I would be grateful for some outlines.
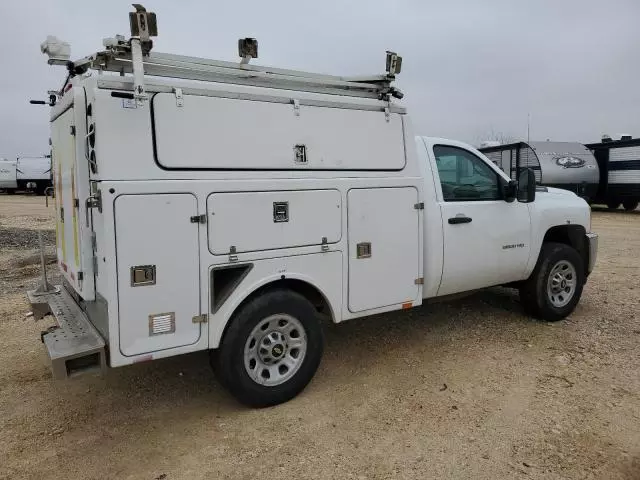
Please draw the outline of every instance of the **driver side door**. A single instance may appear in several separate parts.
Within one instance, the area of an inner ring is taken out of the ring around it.
[[[530,251],[530,227],[529,210],[527,204],[516,201],[508,202],[504,200],[502,184],[499,175],[483,158],[460,146],[436,144],[431,147],[439,177],[440,189],[439,202],[443,220],[444,250],[443,273],[438,296],[467,291],[510,282],[522,279]]]

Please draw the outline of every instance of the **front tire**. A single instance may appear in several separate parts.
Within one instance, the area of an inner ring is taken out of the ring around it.
[[[302,391],[310,381],[318,368],[323,351],[324,338],[320,320],[314,307],[304,296],[292,291],[279,289],[269,291],[251,300],[235,314],[223,338],[219,349],[211,352],[212,365],[220,381],[241,403],[253,407],[267,407],[288,401]]]
[[[623,202],[623,208],[627,211],[633,211],[638,207],[639,203],[639,201],[635,200],[628,200]]]
[[[526,312],[536,318],[548,321],[557,321],[563,319],[573,312],[580,299],[585,281],[584,267],[582,259],[578,252],[573,248],[561,243],[550,242],[543,244],[538,261],[530,277],[522,285],[520,289],[520,298]]]

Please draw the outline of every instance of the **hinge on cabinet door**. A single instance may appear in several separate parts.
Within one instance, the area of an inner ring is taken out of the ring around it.
[[[100,213],[102,213],[102,205],[101,190],[96,190],[96,192],[88,197],[85,201],[85,219],[86,227],[90,227],[90,209],[97,208]]]
[[[175,94],[176,100],[176,106],[179,107],[183,107],[184,103],[183,94],[182,88],[178,88],[176,86],[173,90]]]
[[[384,110],[386,122],[389,122],[390,120],[390,111],[389,107],[385,107]]]
[[[70,135],[75,136],[76,134],[76,127],[73,125],[71,125],[70,128]]]
[[[203,224],[206,223],[206,215],[204,214],[200,215],[192,216],[190,218],[190,222],[193,223],[199,223]]]
[[[80,281],[84,280],[83,279],[83,273],[82,271],[78,271],[77,274],[77,279]]]
[[[424,202],[414,203],[414,209],[419,210],[424,210]]]
[[[300,103],[298,99],[292,99],[292,103],[294,107],[294,114],[295,116],[299,116],[300,114]]]
[[[79,208],[79,199],[74,197],[73,202],[75,208]]]
[[[322,237],[321,249],[324,253],[325,252],[329,251],[329,247],[327,237]]]
[[[208,319],[208,315],[206,314],[200,314],[202,315],[197,315],[192,317],[192,323],[196,324],[197,323],[207,323]]]
[[[96,234],[95,232],[91,232],[91,240],[92,250],[95,251],[97,250],[97,243]]]
[[[414,282],[417,285],[424,285],[424,277],[418,277],[420,278],[416,278]]]
[[[93,256],[93,263],[94,275],[98,276],[98,260],[97,256]]]
[[[97,208],[100,213],[102,213],[102,205],[101,190],[97,190],[96,192],[88,197],[85,203],[85,207],[88,209],[93,208]]]

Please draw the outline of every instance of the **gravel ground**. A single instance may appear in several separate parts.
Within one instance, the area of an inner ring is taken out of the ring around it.
[[[581,304],[568,320],[554,324],[537,322],[525,317],[512,290],[492,289],[461,300],[328,326],[325,356],[315,379],[299,397],[284,405],[262,410],[249,410],[238,405],[213,379],[204,352],[111,370],[105,378],[86,377],[63,383],[53,383],[38,333],[49,324],[23,320],[28,308],[23,292],[38,280],[33,229],[53,226],[40,197],[0,197],[0,479],[32,478],[91,479],[331,478],[342,479],[396,478],[553,479],[640,479],[640,293],[640,212],[593,212],[593,229],[601,234],[598,265],[586,287]]]

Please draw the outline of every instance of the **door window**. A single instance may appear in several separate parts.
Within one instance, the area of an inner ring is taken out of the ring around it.
[[[461,148],[450,146],[437,145],[433,148],[442,189],[444,201],[478,201],[497,200],[501,198],[501,193],[498,174],[477,156],[466,150]]]

